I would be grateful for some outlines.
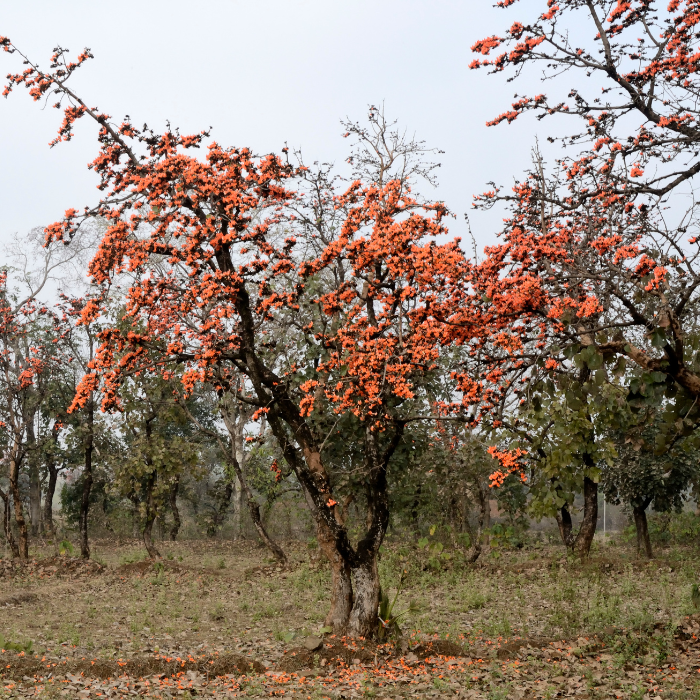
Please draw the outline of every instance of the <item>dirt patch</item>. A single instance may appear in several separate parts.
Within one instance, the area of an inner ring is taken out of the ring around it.
[[[378,650],[376,645],[370,642],[363,642],[356,644],[350,641],[346,643],[334,640],[329,640],[324,643],[322,648],[316,651],[310,651],[304,647],[296,647],[286,652],[285,656],[278,664],[278,669],[287,672],[294,672],[319,666],[321,661],[325,661],[324,665],[339,666],[349,666],[361,664],[374,663],[377,657]]]
[[[542,652],[552,655],[554,659],[565,654],[570,651],[579,656],[595,652],[601,649],[603,645],[599,635],[591,635],[568,640],[559,638],[530,637],[512,641],[502,645],[497,652],[497,658],[502,659],[514,658],[524,649],[528,649]],[[605,636],[613,636],[616,632],[615,628],[608,628],[601,634]]]
[[[11,656],[6,653],[2,658],[4,668],[0,676],[8,680],[22,680],[25,676],[38,678],[52,676],[60,679],[68,674],[81,675],[88,678],[108,679],[126,675],[137,678],[154,675],[173,676],[190,671],[209,677],[229,675],[239,675],[265,672],[266,667],[257,660],[237,654],[226,654],[184,658],[157,656],[143,656],[122,660],[108,660],[102,659],[86,660],[54,660],[23,656]]]
[[[105,567],[95,561],[74,557],[58,556],[45,559],[23,561],[0,559],[0,578],[31,577],[41,579],[46,579],[54,577],[85,577],[99,575],[106,571]]]
[[[284,567],[280,565],[270,565],[268,566],[258,566],[247,569],[244,572],[244,579],[247,580],[255,576],[273,576],[281,573],[291,571],[291,566]]]
[[[450,640],[436,640],[420,644],[411,650],[418,658],[423,659],[433,656],[458,657],[464,657],[468,655],[464,648],[460,645]]]
[[[149,573],[153,574],[158,572],[159,569],[177,572],[193,571],[192,567],[188,567],[169,560],[155,560],[147,559],[141,561],[124,564],[115,569],[117,574],[126,576],[133,575],[143,575]]]
[[[398,658],[405,655],[390,645],[378,645],[370,641],[334,640],[326,639],[321,649],[310,651],[304,647],[297,647],[287,651],[285,656],[278,665],[278,669],[287,672],[295,672],[320,666],[349,666],[365,664],[381,665],[389,658]],[[432,656],[463,657],[468,656],[462,646],[449,640],[435,640],[420,644],[406,652],[422,660]]]
[[[27,603],[32,603],[39,599],[35,593],[19,593],[8,597],[0,598],[0,607],[7,607],[18,606]]]

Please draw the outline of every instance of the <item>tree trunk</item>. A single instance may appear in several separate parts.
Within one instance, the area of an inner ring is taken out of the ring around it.
[[[154,496],[154,491],[157,473],[154,468],[148,479],[146,491],[146,511],[144,520],[143,537],[144,544],[148,554],[151,559],[160,559],[161,556],[152,539],[152,529],[157,513]]]
[[[484,527],[485,523],[489,521],[490,509],[490,502],[480,483],[477,483],[475,489],[479,506],[479,512],[477,520],[477,530],[475,532],[469,521],[468,517],[464,519],[464,524],[470,536],[470,549],[466,556],[467,563],[471,564],[476,562],[482,551],[482,540]]]
[[[220,530],[225,521],[227,512],[231,503],[234,489],[233,482],[229,479],[227,479],[223,492],[220,497],[217,509],[216,524],[218,530]]]
[[[181,525],[181,520],[177,503],[177,499],[180,481],[178,476],[174,482],[169,494],[170,506],[173,517],[173,524],[170,530],[170,537],[171,541],[176,541]]]
[[[577,533],[573,534],[573,525],[568,503],[564,505],[557,514],[556,518],[562,540],[565,546],[574,554],[583,559],[588,558],[596,530],[598,514],[598,484],[588,477],[584,477],[584,509],[582,522]]]
[[[252,491],[248,485],[244,477],[237,458],[232,453],[230,462],[236,474],[237,479],[246,497],[251,518],[258,534],[278,562],[282,566],[287,566],[288,562],[286,555],[282,549],[268,534],[260,516],[260,509]]]
[[[28,559],[28,538],[29,536],[26,521],[24,517],[22,501],[19,486],[19,480],[20,460],[15,449],[15,454],[10,458],[9,472],[10,490],[13,502],[15,519],[19,534],[19,542],[18,555],[20,559]]]
[[[561,538],[563,543],[567,549],[571,548],[573,545],[573,537],[572,530],[573,526],[568,504],[565,503],[558,512],[556,518]]]
[[[29,478],[29,507],[30,529],[31,535],[35,537],[39,534],[41,527],[41,484],[39,463],[36,436],[34,430],[34,419],[27,421],[28,474]]]
[[[13,534],[12,530],[10,514],[10,494],[5,492],[0,489],[0,496],[3,501],[3,522],[4,530],[8,545],[12,553],[13,558],[19,558],[20,555],[18,546]]]
[[[132,514],[133,518],[132,527],[132,535],[135,539],[139,539],[142,533],[141,528],[140,501],[136,493],[132,492],[128,497],[132,503],[133,509]]]
[[[79,521],[81,554],[82,559],[90,559],[90,552],[88,534],[88,520],[91,490],[93,483],[92,461],[94,437],[93,433],[94,421],[94,406],[91,396],[87,405],[86,423],[84,427],[86,432],[84,440],[84,462],[83,487],[81,501]]]
[[[233,538],[238,539],[242,537],[242,517],[243,495],[243,490],[237,477],[236,477],[233,484],[233,492],[232,496],[233,502],[233,514],[232,518]]]
[[[347,627],[347,634],[352,637],[370,638],[376,633],[380,588],[376,553],[372,552],[368,554],[367,560],[351,570],[354,599]]]
[[[597,525],[598,513],[598,484],[588,477],[584,477],[584,511],[583,518],[572,549],[575,554],[584,559],[589,556]]]
[[[45,533],[52,537],[55,535],[55,530],[53,518],[53,501],[57,483],[58,469],[53,462],[53,458],[51,455],[47,464],[48,472],[48,478],[45,496],[44,497],[44,509],[43,522]]]
[[[333,536],[326,525],[321,521],[317,521],[317,537],[320,550],[330,563],[332,577],[331,588],[330,608],[324,622],[324,626],[332,628],[337,634],[345,630],[351,613],[354,601],[353,587],[350,567],[337,550]],[[313,512],[313,504],[307,494],[307,500]]]
[[[652,499],[645,499],[639,506],[633,506],[633,513],[636,530],[637,540],[637,556],[640,557],[643,551],[645,557],[649,559],[653,558],[653,553],[649,534],[646,514],[646,510]]]

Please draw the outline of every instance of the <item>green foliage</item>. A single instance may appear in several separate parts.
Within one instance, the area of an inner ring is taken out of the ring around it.
[[[419,539],[417,543],[418,548],[424,551],[427,556],[425,567],[433,571],[441,571],[453,558],[451,553],[445,550],[444,543],[434,537],[438,529],[436,525],[431,525],[429,532],[429,536]]]
[[[657,454],[663,429],[663,420],[659,410],[649,408],[643,413],[637,413],[638,422],[629,426],[624,430],[613,430],[610,434],[615,443],[616,455],[613,461],[602,466],[602,488],[608,501],[615,504],[626,503],[634,507],[646,507],[651,504],[656,512],[680,511],[688,495],[689,487],[699,474],[700,452],[687,440],[681,441],[666,449],[661,454]]]
[[[23,652],[27,654],[32,653],[33,649],[33,641],[30,640],[23,643],[15,642],[6,639],[0,634],[0,648],[4,650],[10,651]]]
[[[63,555],[67,554],[71,556],[74,554],[74,548],[72,544],[69,540],[65,539],[60,542],[59,548],[59,555]]]
[[[113,476],[105,467],[99,466],[93,466],[93,483],[89,499],[89,506],[92,511],[97,507],[106,515],[110,513],[119,505],[120,499],[113,494],[110,488]],[[79,522],[81,504],[85,478],[83,473],[80,473],[77,478],[70,482],[64,482],[60,492],[61,511],[68,525],[77,526]]]
[[[652,540],[660,544],[675,545],[697,545],[700,541],[700,518],[691,511],[652,513],[648,518],[649,533]]]
[[[393,600],[391,600],[388,594],[385,590],[380,590],[380,595],[378,615],[380,624],[377,633],[379,641],[384,640],[390,637],[400,635],[401,633],[398,623],[399,619],[409,613],[417,612],[418,607],[412,600],[407,609],[399,613],[394,613],[394,609],[406,579],[408,571],[404,570],[401,574]]]
[[[488,531],[490,545],[493,551],[508,549],[513,549],[522,546],[522,540],[516,532],[516,528],[511,525],[504,525],[500,523],[495,523]]]
[[[527,445],[526,463],[530,500],[529,511],[534,518],[552,517],[565,505],[571,505],[576,495],[582,492],[585,476],[598,483],[601,473],[600,464],[612,463],[616,455],[614,441],[608,436],[611,430],[629,417],[629,412],[624,406],[625,388],[613,382],[600,382],[599,368],[595,373],[581,374],[588,380],[582,381],[563,374],[556,382],[550,379],[541,382],[529,402],[524,403],[513,427],[502,431],[503,437],[508,437],[507,448],[514,449]],[[594,369],[600,360],[591,347],[578,351],[575,347],[570,353],[576,367]]]

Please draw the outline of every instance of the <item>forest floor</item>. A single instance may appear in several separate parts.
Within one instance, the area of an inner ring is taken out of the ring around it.
[[[700,619],[691,602],[691,585],[700,579],[700,560],[692,549],[662,550],[651,563],[636,560],[630,548],[597,542],[589,563],[568,561],[557,546],[532,545],[516,551],[491,551],[472,567],[461,566],[458,557],[409,545],[387,544],[380,566],[383,583],[393,593],[403,570],[409,571],[395,610],[413,609],[402,618],[403,636],[389,643],[355,642],[328,636],[318,639],[327,607],[329,572],[303,544],[286,544],[291,566],[283,571],[267,560],[266,551],[249,542],[193,541],[160,544],[163,562],[145,561],[137,543],[94,542],[95,562],[87,565],[49,546],[34,548],[31,561],[23,565],[0,559],[0,697],[79,698],[193,698],[197,697],[400,698],[409,697],[511,699],[528,698],[700,698]]]

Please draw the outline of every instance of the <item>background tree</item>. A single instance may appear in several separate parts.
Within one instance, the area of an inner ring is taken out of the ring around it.
[[[617,456],[611,464],[603,464],[601,481],[604,495],[613,504],[625,503],[630,507],[635,525],[638,555],[651,558],[653,554],[646,513],[651,505],[656,512],[680,511],[689,495],[691,482],[697,477],[698,465],[698,450],[689,444],[678,443],[661,456],[655,455],[655,444],[660,432],[659,420],[653,413],[634,430],[618,431],[613,434]]]
[[[176,401],[171,383],[156,375],[140,374],[131,378],[121,387],[119,419],[123,442],[122,452],[111,456],[114,479],[113,488],[122,496],[130,499],[138,509],[139,528],[148,556],[153,559],[161,558],[153,539],[153,524],[158,516],[169,503],[173,487],[182,477],[184,473],[196,471],[198,454],[189,418]]]

